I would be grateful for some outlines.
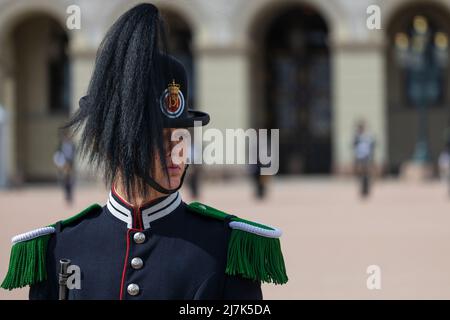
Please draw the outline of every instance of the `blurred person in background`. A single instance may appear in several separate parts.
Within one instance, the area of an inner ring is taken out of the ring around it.
[[[198,164],[197,166],[193,166],[190,168],[190,172],[188,181],[188,185],[190,190],[191,196],[194,199],[199,199],[200,197],[199,182],[199,178],[201,170],[201,168]]]
[[[450,119],[449,119],[447,127],[444,131],[444,147],[439,156],[438,160],[438,164],[439,176],[441,180],[447,183],[449,197],[450,195]]]
[[[74,173],[74,162],[76,153],[76,149],[75,145],[72,140],[67,131],[63,131],[61,139],[53,158],[54,163],[58,170],[58,174],[59,180],[64,190],[65,200],[68,205],[72,205],[73,201],[73,195]]]
[[[360,190],[360,194],[362,198],[367,197],[370,193],[370,186],[371,182],[370,179],[372,167],[374,151],[375,147],[375,141],[373,136],[367,131],[365,121],[360,120],[356,126],[356,130],[353,141],[353,149],[355,168],[355,172],[358,179]]]
[[[267,183],[268,177],[264,175],[261,175],[261,169],[262,165],[260,161],[258,160],[259,161],[255,164],[250,166],[251,168],[251,173],[252,179],[254,183],[255,189],[255,194],[256,198],[261,200],[265,198],[266,196],[267,189],[266,185]]]
[[[261,172],[262,168],[267,167],[267,165],[263,165],[260,160],[259,154],[260,152],[260,145],[259,140],[257,140],[256,147],[256,156],[257,154],[256,164],[250,164],[250,174],[254,185],[255,191],[254,196],[255,194],[256,199],[261,200],[265,199],[267,195],[267,186],[269,182],[269,179],[267,175],[262,175]],[[256,139],[259,139],[258,135]]]
[[[189,175],[188,176],[188,181],[187,181],[191,196],[194,199],[200,199],[200,178],[202,171],[201,164],[194,164],[194,158],[201,156],[202,150],[201,148],[197,148],[193,145],[191,145],[188,150],[188,154],[190,155],[191,162]],[[191,137],[193,134],[193,130],[190,130]]]

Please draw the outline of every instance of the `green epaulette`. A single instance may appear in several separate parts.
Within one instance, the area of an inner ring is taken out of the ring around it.
[[[1,285],[2,288],[10,290],[34,284],[43,281],[47,280],[46,261],[46,255],[48,242],[52,234],[56,232],[55,224],[18,235],[12,238],[12,245],[9,266],[7,274]],[[60,222],[62,227],[80,219],[88,214],[102,207],[98,204],[93,204],[74,216]]]
[[[198,202],[193,202],[187,207],[194,212],[209,217],[225,221],[229,221],[229,226],[232,230],[228,247],[227,262],[225,273],[229,275],[238,275],[250,279],[268,283],[283,284],[288,281],[286,270],[279,239],[281,232],[279,229],[239,218]]]

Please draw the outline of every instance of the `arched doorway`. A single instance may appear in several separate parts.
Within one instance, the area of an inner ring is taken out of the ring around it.
[[[280,174],[325,174],[330,173],[332,164],[331,123],[331,109],[330,56],[328,40],[328,27],[321,14],[311,7],[306,5],[293,5],[274,10],[269,20],[262,28],[253,28],[263,30],[259,37],[256,53],[258,64],[253,71],[259,86],[256,91],[259,96],[253,101],[259,101],[253,107],[253,114],[264,113],[264,116],[256,116],[258,126],[266,128],[280,128]],[[268,13],[261,20],[267,21]]]
[[[13,66],[15,87],[15,130],[13,134],[15,135],[16,173],[20,181],[43,181],[56,179],[56,171],[53,164],[53,154],[58,143],[58,128],[67,118],[69,114],[71,101],[70,86],[70,63],[68,53],[68,36],[63,27],[53,18],[45,14],[39,14],[28,15],[16,23],[9,35],[12,57],[11,65]]]
[[[398,173],[402,164],[412,160],[425,163],[435,163],[440,151],[444,148],[445,142],[444,136],[446,129],[449,125],[450,84],[448,75],[449,57],[450,16],[445,8],[431,4],[416,4],[400,9],[393,15],[387,28],[388,45],[386,54],[387,68],[387,107],[389,138],[388,158],[390,173]]]

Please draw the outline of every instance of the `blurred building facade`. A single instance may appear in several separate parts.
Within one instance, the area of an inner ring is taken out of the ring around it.
[[[352,165],[352,137],[357,121],[364,119],[377,141],[375,164],[385,172],[398,172],[401,165],[412,158],[422,123],[426,123],[426,141],[430,160],[435,161],[444,144],[444,131],[449,123],[449,72],[446,68],[448,37],[450,30],[450,0],[417,1],[395,0],[158,0],[152,2],[159,6],[169,22],[171,51],[184,62],[190,72],[192,105],[210,112],[214,128],[280,128],[280,174],[330,174],[350,172]],[[56,176],[52,158],[57,142],[57,128],[78,106],[78,100],[86,91],[94,63],[96,51],[105,32],[120,14],[141,1],[107,0],[0,0],[0,102],[10,114],[10,142],[7,149],[0,151],[7,160],[9,179],[22,181],[49,180]],[[67,8],[74,3],[81,8],[81,30],[66,29]],[[381,28],[374,30],[367,27],[367,8],[374,4],[380,7]],[[425,67],[417,72],[417,65],[424,65],[417,59],[416,48],[427,58]],[[414,30],[422,30],[419,36],[413,36]],[[410,59],[403,58],[411,50]],[[421,106],[427,110],[426,114],[421,113]]]

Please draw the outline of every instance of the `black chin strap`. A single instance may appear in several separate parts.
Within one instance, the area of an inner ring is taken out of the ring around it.
[[[144,177],[143,178],[144,181],[154,189],[159,192],[165,194],[172,194],[179,190],[182,187],[183,183],[187,170],[189,166],[190,165],[186,164],[179,186],[173,189],[167,189],[163,187],[152,178],[148,176]]]

